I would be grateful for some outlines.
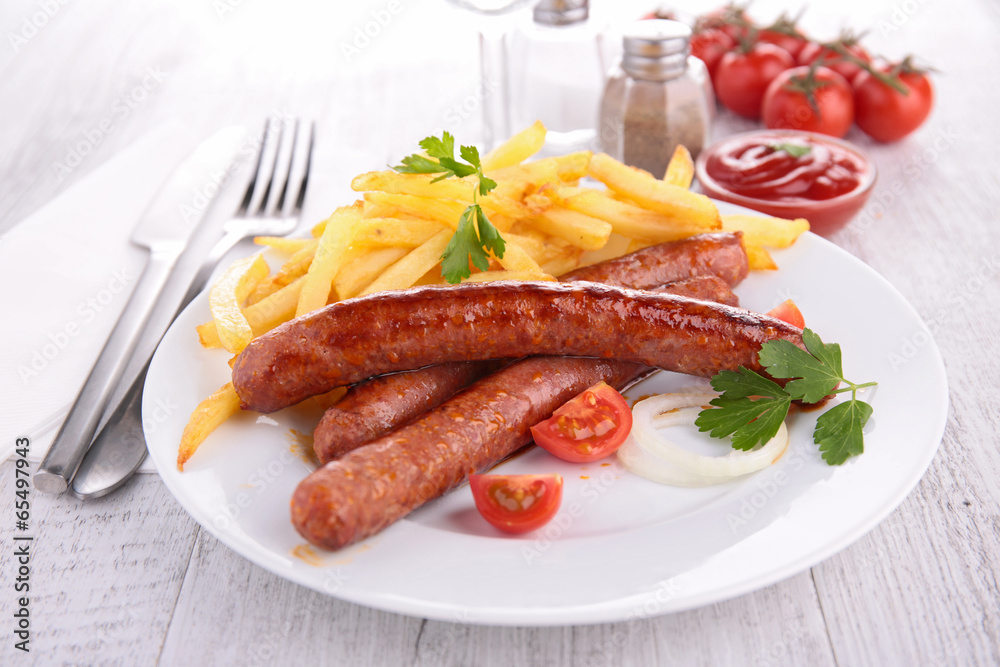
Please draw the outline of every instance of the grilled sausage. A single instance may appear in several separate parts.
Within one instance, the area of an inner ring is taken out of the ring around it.
[[[620,359],[707,378],[724,369],[759,368],[757,353],[764,342],[780,337],[802,346],[800,330],[781,321],[733,307],[662,294],[584,283],[499,282],[392,291],[336,303],[287,323],[252,341],[236,359],[233,369],[233,384],[244,409],[270,413],[336,387],[377,375],[446,362],[518,357],[525,355],[569,355]]]
[[[341,400],[327,410],[314,431],[314,447],[316,455],[322,463],[329,462],[366,443],[392,431],[445,401],[465,386],[495,369],[493,362],[454,362],[446,364],[439,364],[412,371],[380,376],[365,381],[351,388]],[[714,276],[699,276],[666,284],[655,290],[682,296],[731,305],[738,305],[738,299],[725,281]]]
[[[560,281],[587,281],[639,289],[652,288],[670,282],[694,276],[715,276],[723,279],[731,286],[738,285],[748,274],[748,260],[742,241],[742,234],[721,232],[697,235],[675,242],[652,246],[627,255],[572,271],[560,277]]]
[[[469,474],[485,470],[531,441],[530,427],[551,415],[555,408],[602,380],[620,390],[650,370],[644,366],[624,361],[565,357],[533,357],[513,363],[475,383],[446,402],[393,433],[358,448],[316,470],[300,483],[291,500],[292,522],[301,535],[313,543],[326,549],[337,549],[374,534],[420,506],[464,482]]]

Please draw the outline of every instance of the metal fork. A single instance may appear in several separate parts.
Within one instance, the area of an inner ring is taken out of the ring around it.
[[[243,198],[235,214],[224,226],[225,235],[213,247],[194,280],[185,300],[185,305],[204,289],[212,273],[224,255],[238,243],[247,238],[260,235],[275,236],[284,236],[294,231],[300,219],[311,167],[315,136],[315,124],[310,120],[308,142],[304,161],[297,170],[299,135],[302,123],[298,118],[294,122],[286,171],[279,165],[286,139],[286,124],[279,119],[270,119],[265,125],[263,136],[254,171]],[[285,210],[290,183],[300,175],[298,190],[287,212]],[[269,152],[273,152],[270,168],[265,173],[265,158],[270,158]],[[279,190],[275,190],[276,179],[282,178],[279,170],[285,172]],[[275,124],[278,125],[277,136],[271,139]]]
[[[257,235],[284,236],[294,231],[300,218],[310,173],[315,136],[314,123],[310,122],[308,142],[303,161],[298,141],[302,123],[295,119],[289,145],[286,123],[271,119],[266,124],[254,172],[235,215],[224,226],[224,236],[215,244],[202,264],[171,321],[203,290],[221,258],[241,240]],[[82,500],[102,497],[122,486],[140,466],[147,453],[141,414],[141,397],[147,369],[158,339],[151,342],[144,367],[116,407],[95,439],[72,482],[70,491]],[[289,197],[290,189],[297,180],[299,185],[293,199]],[[167,327],[163,326],[159,336],[163,335]]]

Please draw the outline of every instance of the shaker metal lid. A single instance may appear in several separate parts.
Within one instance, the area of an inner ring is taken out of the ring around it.
[[[569,25],[587,20],[589,13],[589,0],[540,0],[533,9],[534,22],[546,25],[557,26]]]
[[[648,58],[657,58],[682,53],[689,49],[689,41],[692,35],[691,28],[681,22],[663,19],[649,19],[634,22],[627,27],[623,34],[623,46],[626,54]]]

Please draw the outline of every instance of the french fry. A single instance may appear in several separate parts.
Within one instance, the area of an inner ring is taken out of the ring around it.
[[[412,248],[420,245],[442,230],[442,224],[436,221],[419,218],[410,219],[388,218],[365,218],[358,221],[354,229],[353,246],[362,248],[379,247],[401,247]]]
[[[579,258],[581,253],[578,249],[577,251],[563,254],[553,258],[541,264],[542,271],[558,278],[560,276],[570,271],[574,270],[580,266]]]
[[[747,253],[749,268],[752,270],[777,270],[778,267],[768,251],[759,245],[749,243],[744,240],[744,247]]]
[[[299,316],[325,306],[342,258],[354,237],[355,228],[361,219],[361,202],[356,202],[353,206],[339,208],[328,220],[318,245],[315,256],[305,276],[295,313]]]
[[[792,220],[773,217],[735,214],[722,216],[723,229],[730,231],[742,231],[747,242],[757,245],[778,248],[784,248],[790,246],[804,232],[809,230],[809,224],[807,220],[800,218]]]
[[[593,155],[592,151],[581,151],[562,156],[552,157],[499,169],[489,175],[498,181],[511,180],[532,183],[531,189],[536,190],[546,184],[556,184],[578,180],[587,174],[587,168]]]
[[[694,164],[690,153],[684,145],[678,144],[669,162],[663,179],[666,183],[686,189],[690,189],[694,176]]]
[[[426,273],[437,265],[454,232],[449,229],[440,232],[393,264],[363,290],[360,294],[365,295],[380,291],[404,289],[412,286]]]
[[[306,246],[313,242],[311,239],[268,236],[258,236],[254,238],[254,244],[267,246],[279,251],[291,255],[299,251]]]
[[[252,338],[252,329],[241,310],[241,306],[255,286],[269,274],[269,268],[261,253],[250,257],[237,260],[211,288],[209,294],[210,309],[222,347],[234,354],[239,354]]]
[[[196,407],[182,433],[177,460],[178,469],[182,471],[184,464],[188,461],[208,435],[231,416],[240,410],[240,400],[233,387],[232,383],[228,383],[222,387],[204,400]]]
[[[464,278],[461,282],[488,282],[502,280],[533,281],[555,281],[555,277],[541,270],[531,271],[490,270],[471,274],[468,278]]]
[[[437,176],[433,174],[403,174],[391,171],[363,173],[352,180],[352,189],[359,192],[375,191],[435,198],[455,199],[470,204],[474,201],[473,190],[478,186],[477,181],[470,177],[460,179],[453,178],[432,182]],[[496,212],[515,219],[531,216],[532,211],[521,202],[504,195],[499,187],[487,196],[479,199],[479,203],[489,214]]]
[[[532,125],[516,134],[486,154],[480,161],[484,172],[495,170],[518,164],[535,154],[543,147],[546,135],[546,129],[540,121],[536,121]]]
[[[457,229],[458,221],[468,204],[456,200],[433,198],[407,194],[391,193],[379,191],[365,192],[366,216],[369,204],[382,207],[382,210],[392,211],[392,215],[408,214],[417,217],[436,221]]]
[[[284,322],[294,317],[304,278],[300,278],[254,304],[243,309],[243,313],[251,327],[253,337],[257,337]],[[202,346],[208,348],[222,347],[214,321],[209,321],[196,328]]]
[[[615,233],[632,238],[636,238],[659,243],[677,240],[706,231],[700,225],[694,224],[683,218],[648,210],[634,204],[621,201],[610,196],[605,192],[584,188],[565,186],[560,186],[544,191],[547,196],[560,205],[583,214],[609,222]]]
[[[644,208],[687,220],[705,230],[718,229],[722,227],[719,213],[713,202],[707,197],[657,179],[646,171],[625,165],[603,153],[593,155],[588,167],[588,175],[603,183],[616,192],[632,200]]]
[[[497,258],[497,260],[505,270],[513,272],[539,274],[543,273],[538,263],[519,245],[509,236],[505,238],[505,250],[502,258]]]
[[[306,274],[315,254],[319,242],[312,238],[300,250],[293,254],[285,264],[274,274],[264,280],[256,286],[247,299],[247,304],[252,305],[258,302]]]
[[[532,223],[535,227],[548,234],[562,239],[583,250],[596,250],[604,246],[612,231],[612,226],[607,222],[569,209],[558,207],[553,207],[534,217]]]
[[[341,299],[351,298],[357,295],[390,266],[408,254],[409,248],[376,248],[365,253],[344,264],[334,281],[334,285],[337,296]]]
[[[602,248],[582,253],[579,258],[579,266],[585,266],[613,259],[622,255],[626,254],[632,239],[612,232],[607,242]]]

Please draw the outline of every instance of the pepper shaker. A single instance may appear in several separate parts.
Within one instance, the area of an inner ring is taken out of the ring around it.
[[[711,110],[714,105],[706,67],[702,61],[690,55],[691,28],[677,21],[655,19],[639,21],[626,28],[623,34],[623,54],[621,62],[610,74],[603,95],[600,108],[599,137],[602,150],[618,160],[662,177],[677,145],[682,143],[695,158],[707,142]]]

